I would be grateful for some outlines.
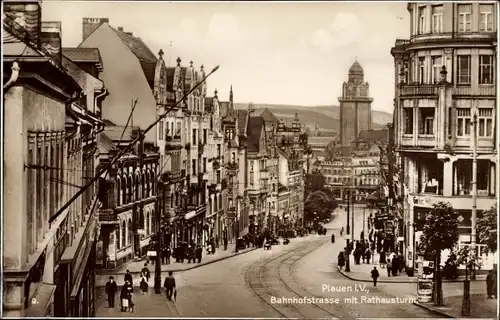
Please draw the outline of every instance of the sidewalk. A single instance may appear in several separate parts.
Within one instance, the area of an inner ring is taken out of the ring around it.
[[[345,272],[345,268],[339,271],[345,276],[350,279],[355,281],[368,282],[372,282],[371,275],[371,271],[375,265],[379,272],[380,276],[377,283],[417,283],[417,276],[410,277],[405,274],[403,269],[403,273],[399,273],[395,277],[387,275],[387,269],[382,269],[379,264],[373,264],[373,261],[369,264],[364,264],[362,263],[359,265],[354,264],[354,259],[352,255],[350,255],[350,272]],[[465,278],[464,276],[461,276],[456,279],[443,279],[443,282],[463,282]],[[471,281],[480,281],[485,282],[486,278],[486,275],[477,275],[475,280]],[[378,262],[378,259],[374,260]]]
[[[471,310],[471,315],[467,317],[462,316],[461,312],[462,306],[462,301],[463,297],[461,296],[444,297],[444,306],[440,307],[435,306],[433,303],[413,303],[416,305],[421,307],[441,314],[448,317],[455,318],[466,318],[489,319],[498,319],[497,310],[497,299],[486,299],[486,294],[475,294],[471,293],[470,300]],[[445,296],[445,292],[443,289],[443,293]]]
[[[201,263],[187,263],[186,259],[184,263],[177,263],[172,257],[170,260],[170,264],[162,264],[161,268],[162,272],[172,271],[174,272],[187,270],[225,259],[235,255],[245,253],[252,250],[254,248],[250,248],[245,250],[241,250],[237,253],[235,253],[235,243],[229,243],[227,249],[228,250],[223,250],[223,246],[217,247],[215,254],[206,254],[206,251],[204,250]],[[96,270],[96,274],[103,275],[116,275],[125,274],[127,269],[133,274],[139,274],[147,260],[145,258],[137,261],[133,260],[114,269],[102,269]],[[154,270],[155,266],[151,261],[148,265],[148,267],[152,273]]]
[[[175,262],[175,259],[171,259],[171,264],[163,264],[161,267],[162,274],[169,272],[169,271],[176,272],[186,271],[226,259],[255,250],[257,248],[248,248],[244,250],[239,250],[238,254],[235,251],[235,244],[228,244],[227,250],[223,250],[223,247],[219,247],[214,254],[204,254],[201,263],[187,263],[186,259],[184,263],[179,263]],[[140,274],[146,260],[141,260],[139,261],[132,261],[117,268],[112,270],[108,270],[100,269],[96,270],[96,286],[104,286],[110,276],[113,276],[118,284],[122,285],[124,275],[128,269],[134,278],[134,285],[139,285],[135,283],[137,278],[139,279]],[[148,267],[152,276],[151,277],[149,282],[151,287],[154,283],[154,279],[155,265],[149,262]]]
[[[181,317],[174,302],[168,301],[165,296],[165,293],[159,294],[155,294],[153,289],[150,288],[148,294],[144,295],[137,290],[135,290],[133,297],[133,301],[135,305],[133,313],[127,312],[121,312],[120,305],[119,294],[116,295],[115,302],[115,308],[108,308],[107,296],[102,292],[100,297],[98,297],[98,303],[96,303],[96,317],[115,317],[119,318],[130,317],[156,317],[160,314],[164,317]]]

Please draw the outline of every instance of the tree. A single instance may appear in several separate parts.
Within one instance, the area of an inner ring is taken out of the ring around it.
[[[308,195],[313,192],[318,191],[322,191],[325,189],[326,179],[320,171],[313,171],[315,172],[306,175],[305,184],[305,197],[307,198]]]
[[[477,254],[477,251],[472,248],[469,246],[463,246],[458,250],[456,254],[457,258],[457,262],[459,265],[463,265],[466,267],[466,271],[478,270],[481,266],[481,262]]]
[[[496,205],[489,210],[484,211],[481,217],[477,221],[477,228],[478,232],[479,242],[483,244],[486,244],[488,249],[493,252],[497,252],[497,209]]]
[[[426,216],[426,220],[424,225],[422,235],[420,239],[420,245],[426,254],[432,254],[435,258],[434,283],[434,303],[439,306],[443,305],[442,281],[440,268],[441,260],[441,252],[446,249],[453,249],[457,243],[459,238],[458,225],[458,214],[453,209],[450,204],[443,202],[435,203]]]

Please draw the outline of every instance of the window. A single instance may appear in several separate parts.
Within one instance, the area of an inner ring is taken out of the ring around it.
[[[221,174],[220,170],[217,170],[216,175],[216,177],[217,183],[221,183]]]
[[[478,113],[478,136],[481,137],[492,137],[493,133],[493,109],[489,108],[479,108]]]
[[[440,73],[442,66],[442,57],[440,56],[433,56],[432,59],[432,75],[433,83],[435,84],[439,82],[440,80]]]
[[[132,228],[132,223],[130,218],[128,221],[128,226],[127,224],[128,230],[128,241],[127,246],[133,245],[132,244],[134,240]]]
[[[468,136],[470,135],[471,117],[471,109],[467,108],[458,108],[457,111],[457,136],[459,137]]]
[[[491,55],[480,55],[479,58],[479,83],[482,84],[493,84],[493,56]]]
[[[432,8],[432,33],[438,33],[442,32],[442,28],[443,10],[443,6],[441,5],[433,5]]]
[[[203,172],[207,172],[207,158],[205,157],[203,157]]]
[[[471,81],[471,56],[469,55],[459,55],[461,56],[457,56],[458,68],[458,84],[465,84],[470,85]]]
[[[193,145],[196,145],[197,143],[197,136],[196,132],[197,133],[196,129],[193,129],[192,132],[192,137]]]
[[[28,176],[27,187],[27,224],[28,232],[27,237],[29,252],[31,255],[35,251],[36,245],[36,225],[34,219],[34,205],[33,201],[34,189],[34,174],[35,170],[29,167],[27,171]],[[28,166],[32,165],[34,164],[33,157],[33,151],[30,147],[28,154]]]
[[[158,133],[159,140],[163,140],[163,121],[160,121],[159,124],[159,135]]]
[[[206,144],[207,144],[208,138],[207,133],[207,129],[203,129],[203,143]]]
[[[479,26],[479,30],[489,32],[493,31],[493,4],[480,4],[479,7],[480,17]]]
[[[435,109],[433,108],[420,108],[419,110],[420,114],[419,125],[419,134],[429,135],[433,135],[434,133],[434,123]]]
[[[192,175],[196,175],[196,159],[193,159],[192,162]]]
[[[470,4],[458,4],[458,31],[461,32],[470,32],[471,30],[471,23],[472,9],[472,5]]]
[[[221,155],[221,145],[219,144],[217,144],[217,157],[219,157],[220,159]]]
[[[181,122],[177,122],[176,133],[175,135],[178,136],[182,135],[181,134],[182,126]]]
[[[405,108],[403,109],[404,125],[404,134],[413,134],[413,108]]]
[[[425,77],[425,58],[423,57],[419,57],[419,61],[418,59],[419,65],[419,81],[421,84],[424,83]]]
[[[419,34],[423,34],[425,31],[425,6],[423,7],[419,7],[418,12],[419,19],[418,26],[418,32]]]

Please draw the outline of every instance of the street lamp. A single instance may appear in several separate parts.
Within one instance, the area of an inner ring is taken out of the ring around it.
[[[477,212],[477,159],[478,155],[477,154],[477,112],[478,111],[474,112],[472,124],[473,128],[473,150],[472,173],[472,198],[473,204],[472,202],[471,221],[471,237],[470,242],[475,253],[477,249],[476,242],[476,234]],[[475,266],[471,270],[471,276],[475,281]]]
[[[350,233],[350,190],[347,199],[347,217],[346,236],[347,234],[346,241],[346,266],[345,270],[346,272],[350,272],[350,256],[349,258],[350,250],[350,239],[349,241]]]
[[[161,232],[161,213],[164,209],[164,184],[162,180],[157,180],[158,193],[157,198],[155,204],[156,205],[155,212],[156,241],[155,243],[156,251],[155,274],[154,286],[156,294],[161,294],[161,246],[160,242]]]

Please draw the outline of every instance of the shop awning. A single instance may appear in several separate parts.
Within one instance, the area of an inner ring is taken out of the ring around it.
[[[194,210],[189,212],[185,215],[184,219],[187,220],[194,218],[196,215],[196,211]]]
[[[48,310],[53,298],[55,292],[56,286],[54,285],[44,283],[40,283],[36,294],[30,302],[30,304],[26,312],[26,317],[40,317],[52,316],[51,314],[47,314],[49,310]],[[32,303],[34,300],[37,303]]]

